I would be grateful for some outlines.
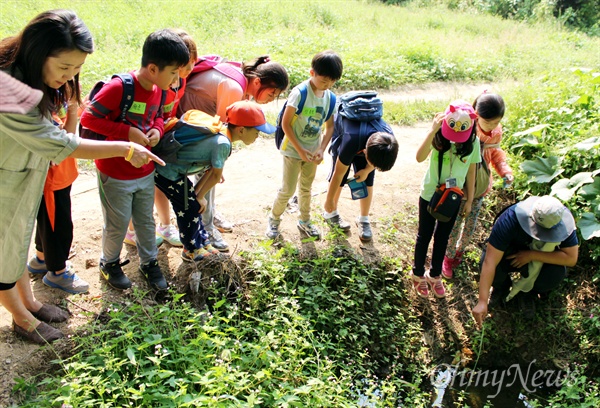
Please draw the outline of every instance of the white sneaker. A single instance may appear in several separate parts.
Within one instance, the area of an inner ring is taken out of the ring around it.
[[[226,252],[229,250],[229,246],[227,242],[223,239],[218,229],[214,229],[210,231],[208,229],[207,231],[210,243],[214,248],[221,252]]]
[[[280,234],[279,229],[280,224],[280,220],[276,220],[270,217],[268,217],[268,226],[265,235],[270,239],[274,240],[278,238]]]
[[[218,213],[220,212],[215,211],[215,213],[213,217],[213,223],[216,228],[221,232],[225,233],[226,232],[232,232],[233,228],[233,224],[225,219],[222,214]]]
[[[179,232],[176,226],[172,224],[170,224],[164,227],[159,224],[156,229],[157,236],[159,236],[172,246],[181,247],[183,246],[180,240]]]

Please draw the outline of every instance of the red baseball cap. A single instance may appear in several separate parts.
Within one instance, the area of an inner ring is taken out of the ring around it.
[[[233,125],[247,127],[253,127],[266,134],[271,134],[276,131],[276,127],[267,123],[263,112],[257,103],[249,101],[238,101],[229,106],[226,110],[226,122]]]

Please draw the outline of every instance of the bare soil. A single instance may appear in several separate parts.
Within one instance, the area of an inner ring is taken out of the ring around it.
[[[412,258],[412,244],[417,231],[415,209],[418,201],[419,187],[428,163],[416,163],[415,154],[429,126],[428,122],[411,127],[395,127],[394,131],[400,145],[400,153],[394,168],[389,172],[377,174],[374,199],[371,211],[374,233],[374,241],[365,245],[359,241],[354,221],[359,212],[358,203],[352,201],[347,186],[342,193],[339,205],[339,213],[354,224],[346,242],[365,257],[379,257],[385,255],[401,257],[408,265]],[[259,139],[253,145],[241,148],[232,154],[224,169],[225,183],[217,186],[217,209],[235,225],[233,233],[223,234],[231,249],[229,253],[233,258],[241,250],[252,251],[257,244],[265,240],[266,218],[281,182],[281,158],[272,139]],[[72,187],[73,206],[72,211],[75,228],[73,249],[75,254],[71,260],[79,276],[90,283],[89,293],[75,296],[45,286],[40,279],[32,279],[32,286],[35,296],[43,302],[54,303],[68,308],[72,315],[68,322],[56,326],[70,335],[80,326],[89,322],[105,303],[123,297],[122,293],[109,287],[100,277],[98,266],[101,243],[102,215],[94,172],[83,171]],[[40,347],[22,340],[12,332],[10,315],[4,308],[0,308],[0,408],[16,403],[11,393],[16,378],[28,377],[56,369],[49,363],[62,353],[60,344],[55,350]],[[459,98],[471,99],[488,85],[431,84],[423,88],[407,88],[383,96],[397,101]],[[330,157],[326,154],[326,159],[319,167],[313,187],[313,215],[319,220],[327,186],[326,178],[331,166]],[[159,263],[172,284],[181,266],[181,249],[164,244],[159,248]],[[413,219],[413,228],[401,232],[406,238],[404,243],[390,242],[382,237],[390,224],[381,222],[399,215]],[[137,251],[133,246],[123,245],[122,258],[129,258],[132,262],[123,268],[134,285],[144,288],[148,287],[138,270]],[[303,238],[295,225],[298,212],[285,214],[282,229],[284,239],[300,246]],[[457,325],[458,311],[445,316],[446,325]],[[326,241],[316,242],[316,248],[328,245]],[[439,313],[435,313],[439,318],[446,314],[445,306]],[[464,336],[464,332],[456,334],[456,342]],[[273,105],[266,109],[278,110],[278,106]],[[328,229],[319,221],[324,233]],[[463,319],[468,310],[461,310]]]

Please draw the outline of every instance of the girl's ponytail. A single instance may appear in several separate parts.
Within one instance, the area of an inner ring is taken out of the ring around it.
[[[281,64],[271,61],[269,55],[263,55],[247,63],[243,63],[242,67],[242,71],[245,77],[249,80],[256,78],[259,78],[261,83],[260,90],[267,88],[275,88],[284,91],[289,86],[289,78],[286,70]]]

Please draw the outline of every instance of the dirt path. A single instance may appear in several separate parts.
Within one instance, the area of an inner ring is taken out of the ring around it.
[[[259,139],[252,145],[234,152],[226,164],[224,172],[226,183],[217,187],[217,207],[225,217],[236,224],[233,233],[224,235],[234,254],[241,249],[250,250],[265,239],[266,217],[281,182],[281,157],[272,140]],[[59,303],[68,307],[73,315],[68,322],[59,326],[65,333],[72,333],[75,328],[88,322],[92,312],[97,312],[103,302],[120,296],[119,292],[107,286],[100,278],[98,268],[101,240],[102,216],[95,176],[91,173],[82,173],[74,185],[72,192],[73,206],[72,210],[75,229],[73,266],[80,276],[90,283],[90,292],[84,295],[68,296],[63,292],[46,287],[40,279],[31,281],[36,298],[44,302]],[[415,162],[415,153],[429,126],[428,122],[411,127],[395,127],[394,131],[400,145],[400,154],[392,171],[377,174],[371,215],[373,222],[383,217],[391,217],[409,205],[417,205],[420,183],[427,164]],[[14,378],[38,373],[38,369],[57,357],[44,353],[37,353],[38,346],[23,341],[15,336],[10,328],[11,318],[4,308],[0,308],[0,407],[11,405],[10,390],[14,384]],[[405,89],[399,94],[383,94],[386,100],[447,99],[457,97],[472,98],[488,85],[433,84],[423,89]],[[331,166],[330,156],[326,155],[326,159],[319,167],[313,187],[313,214],[316,219],[321,212],[327,185],[326,178]],[[382,242],[379,223],[374,222],[374,241],[366,247],[360,245],[355,224],[347,241],[358,251],[370,250],[397,256],[394,249]],[[162,268],[173,276],[181,262],[180,250],[164,243],[159,250],[159,260]],[[132,262],[123,268],[134,284],[145,288],[146,284],[137,270],[138,265],[136,249],[124,244],[122,258],[128,257]],[[282,224],[283,238],[299,246],[302,238],[295,225],[297,213],[285,215]],[[352,222],[358,214],[358,204],[350,199],[350,192],[346,187],[340,199],[339,210],[344,218]],[[270,106],[266,109],[277,110],[278,106]],[[316,245],[327,245],[322,242]]]

